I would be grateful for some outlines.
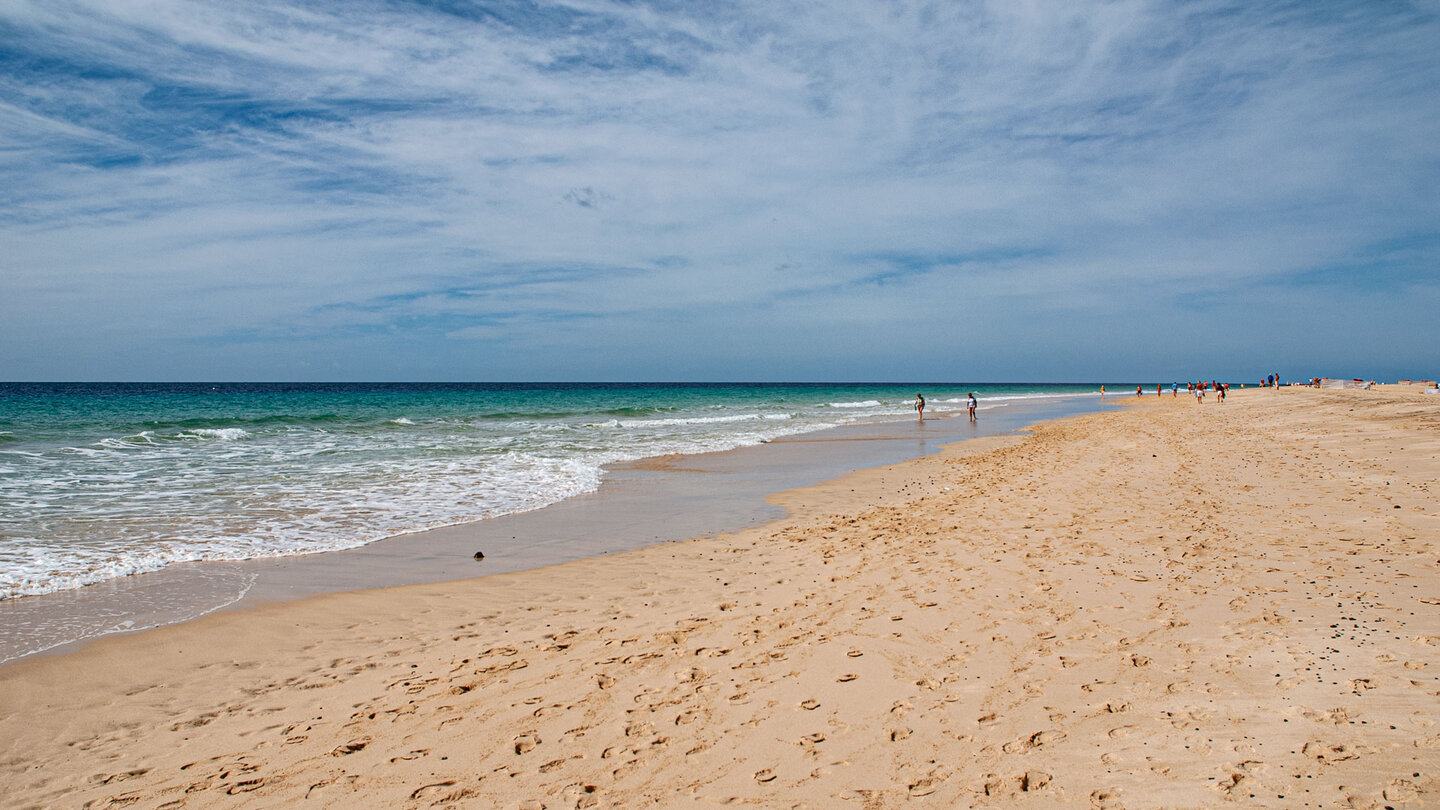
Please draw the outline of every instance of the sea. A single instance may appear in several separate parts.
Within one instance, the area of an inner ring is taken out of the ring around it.
[[[733,449],[839,427],[913,419],[915,395],[924,393],[929,416],[964,415],[968,394],[975,393],[986,413],[1039,401],[1099,401],[1099,384],[893,383],[796,384],[484,383],[0,383],[0,601],[74,590],[192,562],[255,560],[355,548],[386,538],[535,510],[599,489],[612,464]]]

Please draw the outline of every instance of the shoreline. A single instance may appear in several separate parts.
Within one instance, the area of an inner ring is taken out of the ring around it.
[[[951,420],[957,410],[930,416],[921,432],[910,419],[834,427],[725,451],[687,455],[684,468],[649,459],[611,465],[599,490],[575,496],[535,510],[394,536],[348,550],[252,560],[191,562],[71,590],[0,602],[0,665],[35,655],[64,654],[107,635],[141,632],[198,619],[211,613],[324,593],[459,580],[542,567],[566,561],[753,526],[784,514],[766,500],[773,493],[827,480],[850,470],[935,452],[946,443],[988,433],[1014,431],[1030,421],[1106,407],[1106,403],[1077,395],[1014,400],[987,410],[979,427]],[[482,563],[472,559],[477,550],[487,555]]]
[[[974,442],[779,495],[792,516],[760,527],[510,574],[257,606],[0,667],[0,760],[17,805],[146,802],[152,805],[268,807],[309,799],[323,806],[487,803],[496,806],[666,806],[692,802],[874,807],[979,805],[1017,807],[1209,806],[1236,800],[1248,806],[1422,807],[1434,799],[1440,774],[1440,611],[1436,490],[1440,485],[1440,419],[1429,402],[1388,392],[1238,391],[1225,406],[1139,399],[1135,406],[1044,423],[1026,436]]]

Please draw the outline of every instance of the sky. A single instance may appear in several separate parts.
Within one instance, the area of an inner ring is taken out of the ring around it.
[[[1440,376],[1440,1],[1399,1],[871,0],[605,1],[423,0],[0,0],[0,380],[1090,381]]]

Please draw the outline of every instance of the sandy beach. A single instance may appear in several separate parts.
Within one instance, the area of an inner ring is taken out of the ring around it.
[[[1440,792],[1440,398],[1392,387],[1378,390],[1236,390],[1224,405],[1183,396],[1131,398],[1131,407],[1041,424],[1027,437],[963,441],[941,453],[775,496],[789,516],[760,528],[473,580],[329,595],[231,612],[0,667],[0,805],[7,807],[660,807],[727,804],[762,807],[1436,807]]]

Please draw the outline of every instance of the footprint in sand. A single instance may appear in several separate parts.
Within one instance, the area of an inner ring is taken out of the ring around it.
[[[562,792],[562,796],[571,802],[577,807],[591,807],[598,805],[598,798],[594,795],[599,789],[596,785],[579,783],[568,785]]]
[[[821,705],[819,701],[812,698],[800,702],[800,706],[808,711],[812,711],[816,709]]]
[[[527,753],[535,748],[541,741],[539,737],[532,732],[519,735],[514,740],[514,751],[518,755]]]
[[[239,782],[229,788],[226,792],[229,795],[235,795],[256,790],[264,785],[264,779],[254,779]]]
[[[778,777],[772,769],[767,768],[756,772],[754,778],[757,782],[766,783],[774,780]]]
[[[358,740],[352,741],[337,747],[330,752],[331,756],[342,756],[352,754],[362,750],[369,744],[369,739],[366,738]]]
[[[1416,801],[1420,796],[1422,792],[1420,788],[1416,783],[1404,778],[1398,778],[1391,781],[1383,791],[1382,796],[1387,802],[1406,803]]]
[[[1049,785],[1053,778],[1050,774],[1039,771],[1027,771],[1020,777],[1020,790],[1026,792],[1033,792],[1044,788]]]
[[[447,780],[445,781],[429,784],[416,789],[410,795],[411,800],[418,800],[424,798],[435,798],[439,793],[448,792],[443,789],[456,785],[455,780]]]
[[[148,773],[150,769],[140,769],[113,774],[105,775],[98,775],[92,778],[92,780],[101,784],[110,784],[138,777]]]
[[[1361,695],[1365,692],[1376,687],[1369,678],[1352,679],[1349,683],[1353,693],[1357,695]]]
[[[938,788],[938,780],[931,778],[923,778],[908,786],[908,792],[911,797],[920,797],[927,796],[934,793]]]
[[[1310,741],[1305,744],[1301,751],[1304,756],[1311,757],[1323,762],[1337,762],[1358,758],[1358,753],[1349,746],[1343,744],[1333,745],[1316,741]]]

